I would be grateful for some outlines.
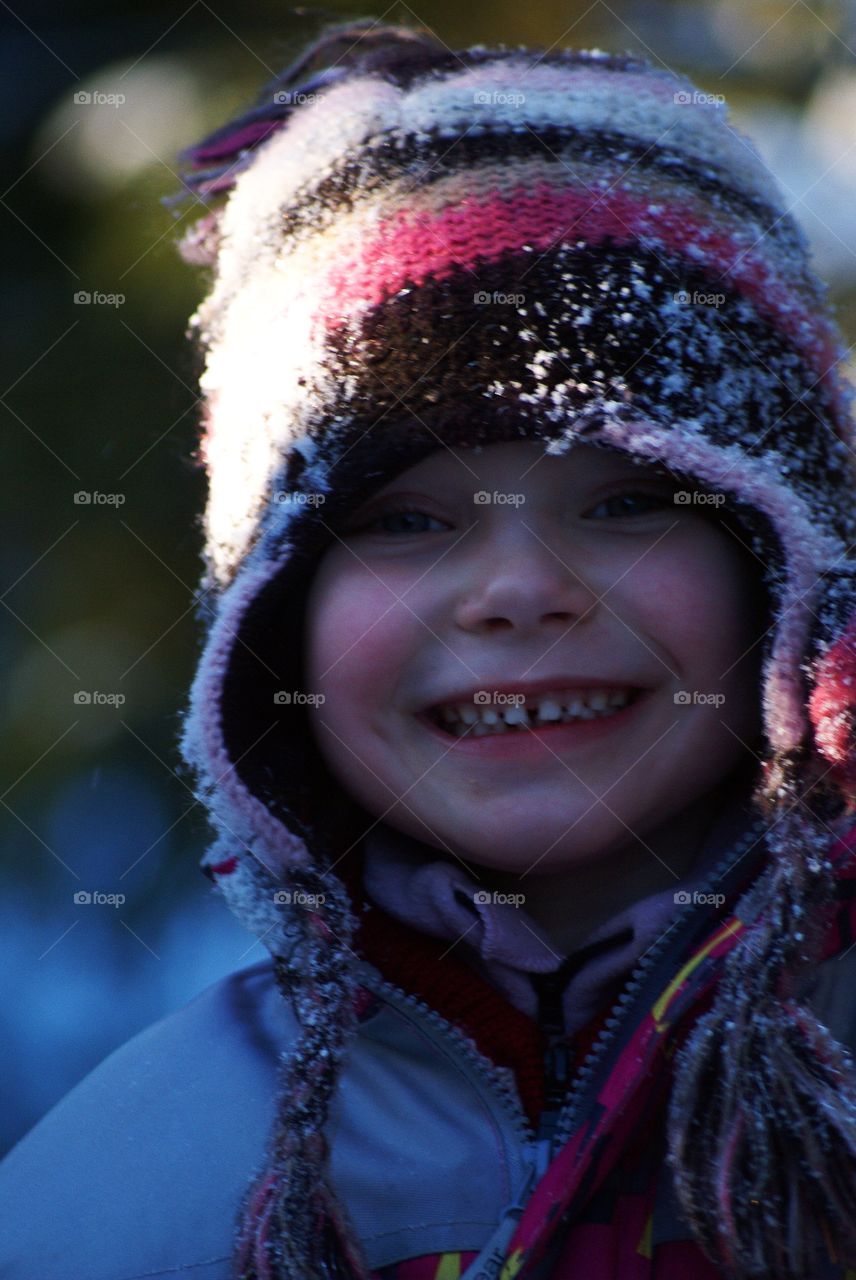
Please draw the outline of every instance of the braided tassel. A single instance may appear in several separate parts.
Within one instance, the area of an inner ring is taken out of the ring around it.
[[[856,1260],[856,1075],[850,1056],[806,1008],[789,998],[795,974],[813,961],[823,937],[822,923],[834,897],[831,867],[819,851],[830,838],[792,810],[783,816],[771,836],[780,840],[782,853],[736,909],[742,919],[752,919],[756,908],[761,917],[730,955],[712,1009],[700,1019],[676,1058],[676,1079],[669,1106],[669,1162],[681,1208],[707,1256],[735,1280],[803,1280],[817,1272],[819,1246],[839,1262]]]
[[[239,1280],[367,1280],[369,1273],[355,1230],[326,1179],[329,1149],[323,1130],[347,1046],[357,1026],[349,960],[353,921],[345,887],[327,872],[294,870],[288,875],[294,903],[276,908],[296,915],[283,923],[277,943],[288,939],[287,956],[275,955],[276,980],[283,998],[293,1009],[302,1030],[291,1051],[280,1061],[277,1090],[277,1113],[264,1168],[245,1196],[240,1210],[234,1265]],[[248,917],[247,901],[274,903],[277,887],[257,865],[243,865],[243,876],[227,875],[219,882],[227,897],[234,888],[236,913]],[[247,894],[246,874],[255,882],[252,895]],[[297,901],[316,903],[312,908],[296,905]],[[257,925],[261,922],[256,909],[253,917]]]

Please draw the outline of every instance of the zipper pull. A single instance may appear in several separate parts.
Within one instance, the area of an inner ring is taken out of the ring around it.
[[[553,1153],[553,1141],[561,1109],[570,1083],[572,1063],[570,1047],[564,1039],[564,1013],[562,1003],[562,994],[567,983],[567,976],[560,971],[552,974],[531,975],[538,995],[538,1021],[540,1029],[549,1038],[544,1057],[544,1105],[540,1116],[537,1140],[537,1166],[539,1178],[550,1164]]]
[[[526,1176],[523,1184],[511,1205],[506,1208],[498,1225],[493,1234],[463,1274],[460,1280],[496,1280],[507,1261],[507,1248],[515,1232],[539,1176],[537,1167],[532,1167]]]
[[[553,1042],[548,1047],[545,1054],[545,1100],[539,1121],[537,1156],[538,1176],[542,1176],[552,1159],[554,1137],[563,1103],[571,1077],[571,1055],[570,1048],[565,1042]]]
[[[571,1048],[565,1039],[551,1041],[545,1053],[545,1108],[559,1110],[564,1100],[571,1077]]]

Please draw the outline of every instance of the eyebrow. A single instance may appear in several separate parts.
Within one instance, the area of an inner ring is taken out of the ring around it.
[[[654,482],[660,481],[669,484],[681,484],[687,487],[699,487],[699,482],[691,477],[679,472],[674,472],[658,462],[634,462],[631,456],[616,459],[615,470],[608,476],[592,476],[587,483],[592,485],[605,484],[629,478],[637,478],[641,481]],[[423,487],[445,489],[458,481],[439,480],[428,476],[418,480],[395,476],[381,488],[358,502],[352,509],[352,513],[358,513],[375,502],[396,496],[409,489],[418,490]],[[472,479],[472,488],[477,488],[483,481]]]

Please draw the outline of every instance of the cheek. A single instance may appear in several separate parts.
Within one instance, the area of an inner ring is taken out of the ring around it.
[[[761,656],[762,645],[756,643],[762,635],[767,624],[767,608],[766,591],[760,580],[761,565],[743,550],[730,534],[711,528],[698,556],[699,568],[693,596],[694,610],[703,626],[700,642],[708,635],[708,644],[720,655],[728,657],[729,663],[741,660],[744,665]]]
[[[749,648],[755,636],[757,601],[753,588],[757,588],[739,551],[713,526],[696,526],[667,547],[664,539],[663,554],[651,553],[638,565],[638,579],[632,570],[625,581],[632,581],[637,623],[657,639],[665,657],[671,656],[685,674],[691,670],[714,672],[716,678]]]
[[[332,713],[351,704],[361,704],[394,668],[396,656],[403,649],[405,633],[413,630],[413,617],[389,588],[368,572],[343,571],[333,564],[317,574],[307,602],[305,629],[306,678],[308,691],[324,693],[327,711]]]

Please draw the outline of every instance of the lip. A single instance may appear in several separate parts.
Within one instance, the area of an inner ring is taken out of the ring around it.
[[[517,759],[533,755],[543,761],[545,749],[557,753],[568,747],[588,745],[615,730],[625,728],[639,708],[646,705],[653,691],[649,689],[641,689],[631,703],[608,716],[560,724],[547,725],[536,729],[518,730],[508,733],[475,737],[469,734],[459,737],[446,733],[424,712],[417,713],[416,719],[440,742],[448,749],[470,756],[491,759]],[[519,685],[515,691],[521,691]]]
[[[417,714],[422,715],[439,706],[473,702],[475,693],[485,691],[495,694],[522,694],[526,697],[533,697],[542,693],[573,689],[629,688],[648,692],[643,686],[618,677],[585,677],[560,673],[554,676],[541,678],[530,682],[493,682],[486,680],[479,686],[449,692],[422,707]]]

